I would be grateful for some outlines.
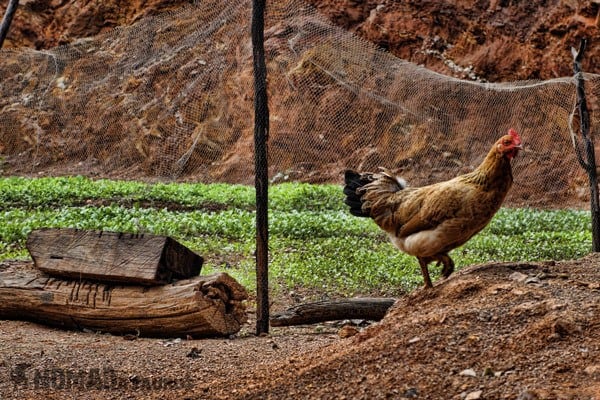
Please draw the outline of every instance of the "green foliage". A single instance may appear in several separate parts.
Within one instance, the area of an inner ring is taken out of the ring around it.
[[[33,228],[60,227],[167,235],[175,238],[205,257],[206,263],[203,272],[226,271],[253,291],[255,278],[254,265],[254,188],[249,186],[218,184],[153,184],[72,177],[28,179],[11,177],[0,179],[0,260],[29,257],[25,247],[26,238]],[[398,292],[422,284],[419,268],[415,259],[396,250],[372,221],[352,216],[346,211],[340,186],[285,183],[269,187],[270,255],[271,280],[275,288],[281,285],[292,287],[300,286],[338,293]],[[458,267],[492,261],[528,261],[575,258],[587,254],[591,248],[589,212],[569,210],[502,209],[486,229],[451,254]]]

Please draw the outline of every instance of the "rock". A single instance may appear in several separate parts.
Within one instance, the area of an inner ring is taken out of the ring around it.
[[[509,275],[509,279],[519,282],[525,282],[529,277],[528,275],[518,272],[513,272],[513,273]]]
[[[526,284],[540,284],[541,282],[540,278],[536,277],[528,277],[525,281]]]
[[[517,400],[537,400],[539,399],[538,395],[533,392],[529,391],[530,390],[526,390],[522,392],[521,392],[517,398]]]
[[[477,373],[472,369],[465,369],[458,374],[462,376],[476,377],[477,375]]]
[[[595,375],[599,373],[600,373],[600,364],[595,364],[587,366],[584,370],[584,372],[589,375]]]
[[[188,353],[186,356],[186,357],[193,358],[199,358],[201,355],[202,350],[197,348],[198,347],[193,347]]]
[[[351,325],[344,325],[338,332],[339,337],[342,338],[346,338],[351,337],[359,333],[359,330],[355,327]]]
[[[592,290],[599,290],[600,288],[600,283],[594,282],[592,282],[588,284],[588,287]]]
[[[476,400],[480,399],[482,395],[482,391],[481,390],[477,390],[469,393],[466,395],[465,400]]]
[[[411,338],[408,342],[408,344],[413,344],[419,342],[421,340],[419,336]]]

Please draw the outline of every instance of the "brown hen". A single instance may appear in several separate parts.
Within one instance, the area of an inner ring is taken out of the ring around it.
[[[378,173],[359,173],[349,170],[345,172],[345,203],[350,206],[350,212],[355,216],[372,218],[378,226],[386,232],[394,245],[402,251],[418,259],[426,287],[433,287],[427,266],[433,261],[443,264],[442,276],[446,278],[454,271],[454,263],[448,254],[453,249],[465,243],[488,224],[503,202],[513,182],[511,162],[521,148],[521,137],[511,128],[507,135],[503,136],[494,144],[484,160],[474,171],[454,178],[450,180],[421,187],[407,187],[406,182],[385,169]]]

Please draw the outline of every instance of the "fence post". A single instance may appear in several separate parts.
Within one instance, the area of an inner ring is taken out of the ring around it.
[[[4,16],[0,25],[0,48],[2,48],[4,41],[6,37],[11,24],[18,5],[18,0],[9,0]]]
[[[576,86],[577,99],[576,108],[579,115],[580,127],[580,132],[584,142],[585,158],[581,153],[581,149],[577,142],[577,136],[571,128],[571,133],[573,142],[579,163],[586,170],[589,179],[591,200],[590,198],[592,233],[592,252],[600,252],[600,207],[594,145],[590,135],[590,120],[584,88],[584,76],[581,67],[581,63],[587,44],[587,39],[581,39],[579,50],[572,48],[572,54],[574,58],[574,67]]]
[[[253,0],[252,15],[252,34],[254,73],[254,106],[255,120],[254,131],[255,153],[255,178],[256,200],[256,269],[257,291],[257,310],[256,335],[267,334],[269,329],[268,254],[268,171],[267,148],[269,125],[269,117],[266,76],[267,75],[264,52],[264,13],[266,5],[266,0]]]

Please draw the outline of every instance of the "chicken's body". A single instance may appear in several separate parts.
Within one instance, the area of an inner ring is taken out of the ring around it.
[[[512,130],[496,142],[481,165],[470,173],[456,177],[450,180],[422,187],[407,187],[403,180],[394,176],[385,169],[380,173],[372,173],[361,174],[351,171],[346,171],[344,192],[347,196],[346,201],[353,215],[372,218],[388,235],[394,245],[404,252],[418,258],[426,287],[432,286],[427,267],[430,262],[437,261],[444,265],[442,275],[447,278],[454,270],[454,263],[447,253],[464,243],[486,226],[500,207],[513,182],[511,160],[517,153],[521,143],[520,138],[516,132]]]

